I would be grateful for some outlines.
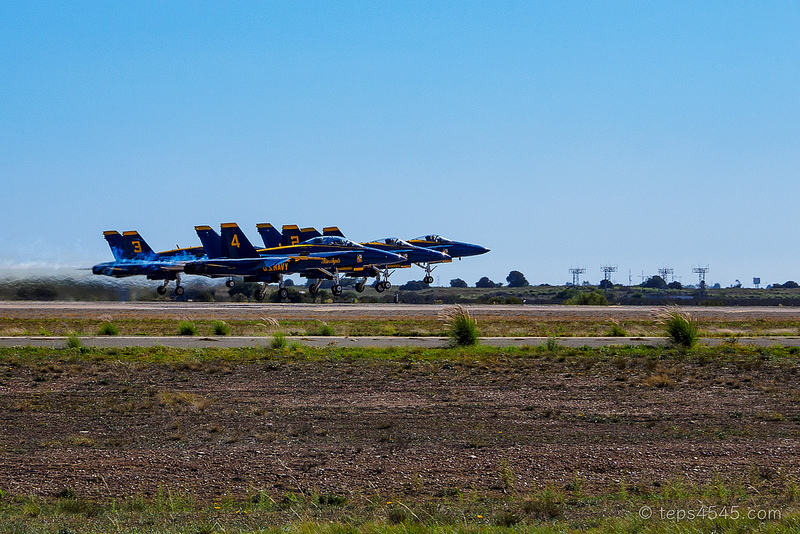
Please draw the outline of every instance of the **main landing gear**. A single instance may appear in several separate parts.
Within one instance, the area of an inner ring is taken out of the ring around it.
[[[425,263],[427,264],[419,264],[420,266],[421,267],[425,269],[426,275],[423,279],[424,283],[429,285],[433,283],[434,281],[434,276],[433,278],[431,274],[432,270],[436,267],[431,267],[430,263]]]
[[[311,295],[317,295],[319,291],[320,285],[322,281],[321,279],[317,279],[316,283],[310,285],[308,288]]]
[[[283,275],[279,275],[278,283],[279,287],[278,292],[279,298],[283,300],[288,299],[289,295],[288,290],[284,286]],[[262,286],[258,289],[254,295],[258,301],[263,301],[266,296],[266,291],[269,285],[269,282],[264,282]]]
[[[392,286],[391,282],[387,280],[381,281],[379,280],[375,282],[374,287],[377,292],[380,293],[384,292],[386,290],[390,289]]]
[[[180,277],[176,277],[176,286],[174,292],[176,296],[182,296],[184,293],[184,288],[180,284]],[[157,287],[156,290],[158,294],[163,296],[167,293],[169,282],[169,280],[165,280],[163,285]]]
[[[383,280],[381,280],[380,272],[376,277],[376,281],[374,285],[375,290],[379,293],[381,293],[391,288],[393,286],[389,280],[390,273],[388,268],[385,268],[383,274]]]
[[[333,280],[333,285],[331,288],[331,293],[335,296],[341,296],[343,292],[343,288],[340,282],[340,276],[338,272],[333,272],[331,276]],[[322,279],[317,279],[317,281],[313,284],[308,287],[310,295],[317,295],[319,291]]]

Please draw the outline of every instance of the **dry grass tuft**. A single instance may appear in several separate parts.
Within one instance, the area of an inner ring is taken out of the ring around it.
[[[444,307],[438,314],[440,320],[444,321],[449,336],[455,345],[462,346],[469,346],[477,344],[479,336],[477,325],[477,321],[471,316],[466,308],[458,304]]]
[[[656,318],[658,322],[664,325],[668,338],[675,344],[687,348],[693,347],[696,343],[699,336],[697,324],[690,314],[673,305],[662,309],[657,313]]]

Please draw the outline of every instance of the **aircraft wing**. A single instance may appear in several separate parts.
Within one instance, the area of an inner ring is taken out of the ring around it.
[[[252,269],[268,269],[291,261],[291,256],[271,256],[269,257],[261,257],[256,261],[252,258],[239,258],[233,259],[229,258],[225,258],[213,260],[207,260],[199,262],[211,267],[229,267],[234,266],[237,264],[252,264]]]
[[[161,270],[170,271],[184,271],[184,265],[188,262],[177,262],[175,263],[162,263],[164,264],[155,263]]]

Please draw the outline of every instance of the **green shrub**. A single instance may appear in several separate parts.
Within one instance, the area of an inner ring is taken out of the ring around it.
[[[601,305],[603,306],[608,305],[608,300],[602,292],[598,291],[593,291],[589,292],[582,292],[575,296],[565,301],[565,304],[572,305]]]
[[[72,334],[68,336],[67,341],[67,347],[71,349],[78,349],[82,347],[82,344],[80,339],[76,334]]]
[[[309,331],[308,335],[321,336],[332,336],[336,335],[334,328],[326,323],[323,322],[317,326],[316,329]]]
[[[628,337],[628,333],[621,325],[614,323],[607,333],[607,337]]]
[[[212,325],[213,334],[220,336],[225,336],[229,334],[231,329],[227,323],[218,320],[213,322]]]
[[[690,314],[681,310],[676,306],[671,306],[658,314],[658,318],[664,325],[667,336],[672,343],[687,348],[693,347],[696,343],[699,337],[697,324]]]
[[[198,332],[197,327],[192,322],[188,321],[181,321],[178,326],[179,335],[197,336]]]
[[[287,346],[287,342],[285,338],[285,334],[279,331],[275,333],[275,334],[271,343],[271,347],[274,349],[283,349]]]
[[[550,520],[560,517],[563,513],[563,498],[556,492],[551,489],[546,489],[529,497],[522,502],[522,509],[525,513],[533,516],[538,519],[545,520]]]
[[[113,336],[119,335],[119,331],[117,327],[113,323],[109,322],[104,322],[100,327],[98,331],[98,335],[102,335]]]
[[[459,305],[445,307],[440,313],[440,318],[444,320],[449,336],[454,345],[461,346],[469,346],[477,344],[479,336],[476,321],[463,306]]]

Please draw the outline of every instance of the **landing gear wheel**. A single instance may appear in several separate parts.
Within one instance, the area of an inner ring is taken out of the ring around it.
[[[263,301],[265,297],[266,293],[266,291],[262,290],[260,290],[256,292],[254,296],[259,301]]]
[[[235,281],[232,279],[230,279],[226,281],[225,284],[227,287],[232,288],[235,286]]]
[[[158,286],[157,289],[157,293],[160,295],[165,295],[167,291],[167,287],[165,286]]]
[[[387,279],[383,282],[383,286],[386,291],[392,287],[391,281],[390,283]]]
[[[360,293],[364,291],[365,287],[365,284],[363,283],[357,283],[354,287],[356,291]]]
[[[182,296],[184,293],[184,288],[181,286],[177,286],[174,291],[176,296]]]
[[[343,289],[341,285],[337,284],[336,284],[332,286],[331,290],[333,295],[337,296],[341,296],[343,292]]]
[[[313,284],[308,287],[309,292],[311,295],[315,295],[318,293],[319,289],[319,285],[315,284]]]
[[[279,291],[279,295],[280,299],[288,299],[289,293],[287,289],[285,288],[280,288]]]
[[[375,283],[375,289],[378,293],[382,293],[385,289],[385,288],[382,281],[381,283],[380,281]]]
[[[433,283],[434,279],[432,276],[425,276],[423,280],[424,283],[429,285]]]

